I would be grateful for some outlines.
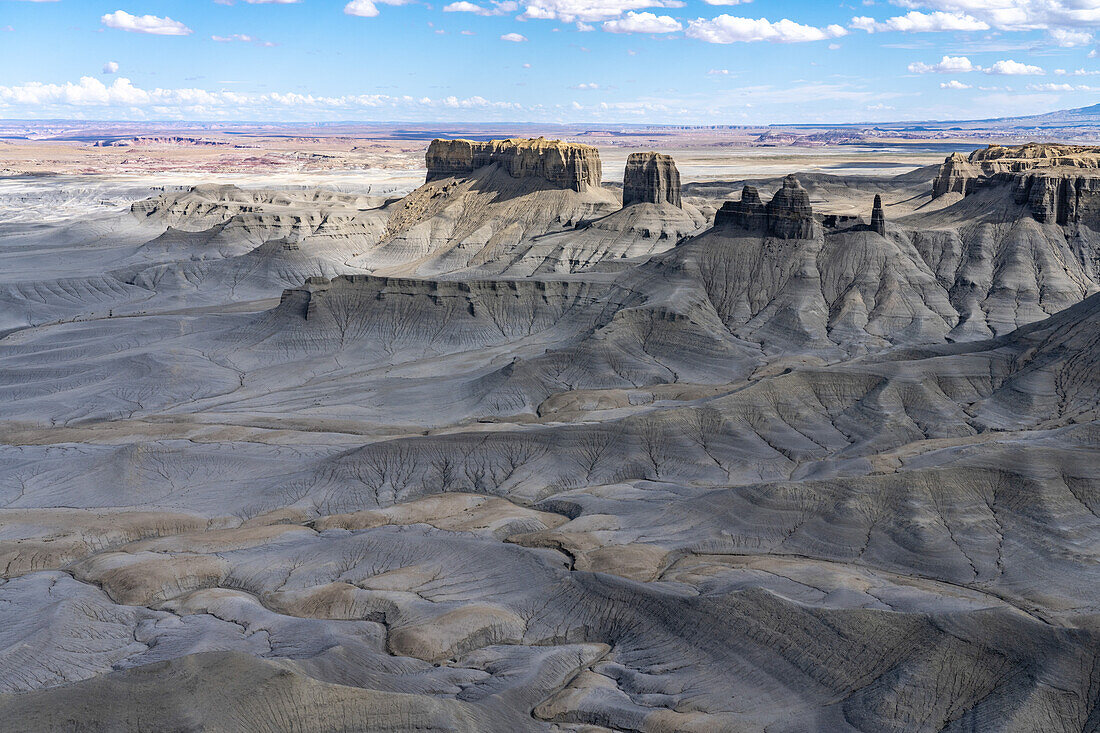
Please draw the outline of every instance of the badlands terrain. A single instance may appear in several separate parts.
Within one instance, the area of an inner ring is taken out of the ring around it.
[[[11,173],[0,186],[0,726],[9,731],[770,731],[1100,731],[1100,149],[1060,145],[995,146],[891,166],[760,164],[686,175],[674,150],[614,149],[606,162],[594,146],[537,138],[394,145],[394,165],[367,172],[233,169],[192,186],[196,169],[157,176],[51,167],[36,153],[5,152]],[[119,155],[126,137],[81,149],[80,155]],[[207,155],[243,154],[237,148],[189,143]]]

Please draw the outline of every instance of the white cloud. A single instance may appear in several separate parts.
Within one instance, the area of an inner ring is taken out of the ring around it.
[[[1088,32],[1063,29],[1053,29],[1049,31],[1049,36],[1058,46],[1067,48],[1072,47],[1087,45],[1091,43],[1093,39],[1093,35]]]
[[[970,89],[971,86],[956,80],[952,80],[947,82],[943,82],[939,85],[941,89],[961,90]]]
[[[509,42],[526,42],[528,39],[524,36],[517,33],[511,32],[500,36],[501,40]]]
[[[485,16],[500,15],[515,12],[519,9],[519,4],[513,0],[496,0],[491,3],[491,7],[481,5],[465,0],[459,0],[456,2],[452,2],[443,7],[443,12],[467,12]]]
[[[379,13],[376,3],[399,6],[412,2],[412,0],[352,0],[345,5],[343,12],[346,14],[359,17],[376,17]]]
[[[486,14],[486,10],[480,6],[466,0],[462,0],[458,2],[453,2],[443,7],[443,12],[468,12],[480,14]]]
[[[1067,83],[1044,83],[1042,84],[1029,84],[1026,88],[1031,91],[1050,92],[1090,92],[1095,91],[1099,88],[1086,85],[1071,85]]]
[[[112,74],[117,73],[120,67],[118,63],[113,61],[109,61],[103,65],[102,70],[102,74]]]
[[[604,22],[602,27],[604,31],[612,33],[668,33],[682,30],[681,23],[669,16],[659,16],[649,12],[638,12],[630,11],[623,18]]]
[[[896,16],[880,22],[866,16],[854,17],[850,22],[850,27],[857,30],[863,30],[869,33],[894,31],[903,32],[979,31],[987,30],[991,27],[985,22],[965,13],[936,11],[931,13],[913,11],[901,16]]]
[[[211,40],[222,43],[238,42],[247,43],[251,43],[265,47],[274,47],[276,44],[272,42],[262,40],[246,34],[233,34],[228,36],[212,35]]]
[[[680,0],[527,0],[522,3],[525,7],[522,17],[532,19],[555,19],[567,22],[583,21],[589,23],[617,18],[627,11],[649,8],[676,8],[683,7],[685,3]]]
[[[599,89],[599,84],[595,83],[581,83],[571,87],[572,89],[581,90],[595,90]]]
[[[1054,28],[1079,29],[1083,27],[1094,27],[1100,25],[1100,3],[1095,0],[896,0],[897,4],[909,8],[924,8],[938,11],[969,14],[997,30],[1016,31],[1044,30]]]
[[[126,31],[160,35],[168,35],[179,36],[192,34],[192,30],[182,23],[167,17],[162,17],[151,15],[136,16],[123,11],[119,10],[114,12],[103,15],[101,19],[102,24],[108,27]]]
[[[915,62],[908,65],[908,71],[912,73],[922,74],[931,73],[943,73],[947,74],[960,73],[965,73],[973,71],[980,70],[980,67],[975,65],[966,57],[953,57],[944,55],[939,62],[930,65],[922,62]]]
[[[380,13],[372,0],[352,0],[345,5],[343,12],[346,14],[359,17],[374,17]]]
[[[711,69],[706,73],[709,75],[729,75],[730,73],[728,69]]]
[[[595,31],[595,27],[593,25],[585,23],[581,21],[576,21],[576,28],[578,32],[591,32]]]
[[[1080,68],[1072,71],[1068,71],[1064,69],[1055,69],[1053,74],[1060,76],[1085,76],[1100,75],[1100,71],[1091,70],[1087,70],[1083,68]]]
[[[1012,60],[1002,60],[995,63],[987,69],[986,68],[984,73],[998,75],[1044,75],[1045,71],[1040,67],[1026,64]]]
[[[418,110],[462,109],[481,110],[521,110],[523,105],[507,102],[494,102],[478,96],[461,99],[453,96],[440,99],[382,95],[349,95],[332,97],[284,93],[249,94],[230,91],[210,91],[191,88],[146,90],[134,86],[128,78],[117,78],[109,86],[92,77],[83,77],[76,83],[55,84],[33,83],[16,86],[0,86],[0,110],[9,107],[26,111],[52,113],[90,108],[117,108],[125,111],[144,110],[177,117],[223,119],[230,113],[264,114],[277,118],[289,109],[308,111],[347,111],[379,109]]]
[[[786,43],[816,41],[843,36],[848,32],[841,26],[831,25],[824,28],[800,24],[788,19],[784,19],[773,23],[764,18],[757,19],[743,18],[724,14],[711,19],[700,18],[690,22],[686,33],[689,37],[711,43],[725,44],[739,42],[765,41]]]

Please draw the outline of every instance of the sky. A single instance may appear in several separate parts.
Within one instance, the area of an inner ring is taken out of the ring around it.
[[[0,118],[126,120],[525,122],[732,125],[968,119],[1031,114],[1100,103],[1100,0],[477,0],[0,0]]]

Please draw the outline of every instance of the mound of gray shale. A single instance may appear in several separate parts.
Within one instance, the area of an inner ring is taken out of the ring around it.
[[[528,154],[454,157],[452,170],[394,201],[313,190],[259,191],[207,186],[64,222],[7,221],[0,231],[0,731],[11,732],[580,733],[1100,733],[1100,237],[1086,225],[1041,221],[1010,185],[984,185],[931,202],[928,176],[756,179],[708,225],[717,204],[741,191],[744,180],[689,184],[681,208],[671,203],[672,179],[648,153],[633,169],[645,200],[624,206],[614,187],[572,188],[579,162],[533,140]],[[1090,167],[1045,166],[1055,153],[977,155],[975,165],[1031,165],[990,175],[1032,177]],[[27,206],[46,212],[60,189]]]

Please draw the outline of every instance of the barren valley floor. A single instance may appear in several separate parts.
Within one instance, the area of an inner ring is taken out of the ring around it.
[[[413,731],[1100,731],[1100,170],[1095,149],[1047,146],[910,154],[718,157],[669,149],[673,157],[547,141],[441,142],[392,150],[393,167],[358,170],[92,172],[0,178],[0,718],[6,730]]]

